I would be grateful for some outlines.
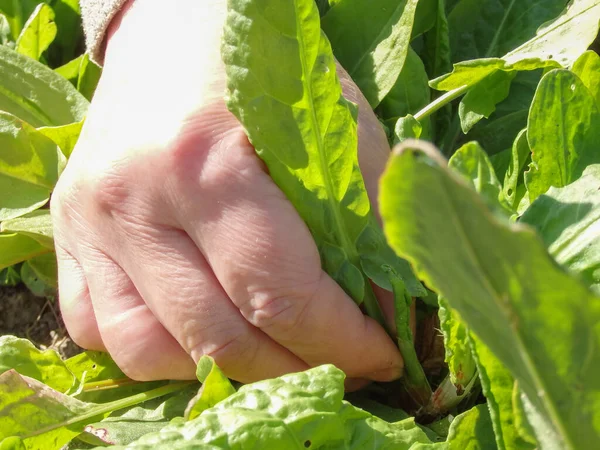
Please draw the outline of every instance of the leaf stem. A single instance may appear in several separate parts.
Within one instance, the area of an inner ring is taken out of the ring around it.
[[[479,377],[476,372],[460,394],[458,393],[456,387],[451,381],[450,375],[446,376],[433,394],[429,404],[421,411],[421,415],[436,417],[448,413],[451,409],[455,407],[463,400],[470,395],[473,389],[479,382]]]
[[[97,391],[117,388],[134,384],[139,384],[143,382],[141,382],[127,378],[122,378],[118,379],[111,379],[86,383],[83,386],[83,392],[92,392]]]
[[[56,429],[65,427],[79,423],[107,413],[122,409],[139,404],[152,399],[167,395],[180,390],[198,381],[182,381],[184,382],[171,383],[161,387],[142,393],[133,395],[129,397],[104,404],[100,404],[84,413],[75,416],[69,419],[38,430],[21,437],[21,439],[25,439],[40,435]]]
[[[412,298],[406,290],[404,283],[400,277],[390,268],[387,269],[393,289],[395,310],[395,319],[397,331],[397,344],[404,361],[405,373],[404,384],[407,391],[410,396],[421,409],[429,404],[432,394],[432,390],[416,353],[413,340],[413,335],[410,326],[410,306],[412,302]]]
[[[414,115],[414,117],[417,121],[421,121],[426,118],[457,98],[465,94],[469,90],[470,86],[468,85],[463,86],[447,92],[443,95],[439,97],[425,107]]]

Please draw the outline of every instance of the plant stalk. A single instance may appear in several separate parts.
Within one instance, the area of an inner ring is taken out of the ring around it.
[[[404,385],[408,393],[415,403],[421,407],[428,405],[432,396],[432,390],[417,356],[412,340],[406,341],[398,338],[397,343],[404,360],[405,368],[405,372]]]
[[[447,376],[438,387],[431,398],[430,402],[423,410],[420,414],[432,417],[436,417],[447,413],[453,408],[470,395],[474,388],[479,382],[479,377],[477,371],[475,373],[469,382],[464,388],[462,392],[458,394],[456,386],[451,382],[450,375]]]
[[[449,103],[463,95],[470,89],[470,86],[466,85],[447,92],[443,95],[439,97],[425,107],[414,115],[414,117],[417,121],[421,121],[434,113]]]
[[[111,379],[100,381],[85,383],[82,390],[84,392],[93,392],[103,390],[114,389],[130,385],[144,383],[128,378],[123,378],[119,379]]]
[[[406,290],[404,283],[400,277],[389,267],[388,271],[393,289],[395,310],[395,319],[397,331],[397,344],[404,361],[405,373],[403,382],[408,393],[415,403],[421,408],[429,404],[432,394],[432,390],[421,365],[415,350],[413,336],[410,324],[410,313],[412,298]]]
[[[197,381],[185,381],[183,382],[171,383],[143,393],[133,395],[129,397],[104,404],[100,404],[81,414],[77,415],[59,423],[40,429],[21,437],[22,440],[43,434],[56,429],[76,424],[93,418],[101,415],[125,408],[176,392],[192,384],[197,383]]]

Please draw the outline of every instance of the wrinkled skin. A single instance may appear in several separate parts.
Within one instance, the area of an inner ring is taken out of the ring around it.
[[[317,249],[305,224],[271,179],[246,138],[241,127],[224,105],[225,75],[219,53],[220,37],[226,6],[225,0],[181,0],[167,9],[160,0],[138,0],[130,4],[112,21],[106,41],[105,68],[80,140],[51,200],[59,265],[60,304],[65,323],[74,341],[85,348],[108,351],[126,374],[136,380],[194,378],[195,362],[203,355],[211,355],[230,378],[247,382],[301,370],[323,363],[334,363],[353,378],[387,381],[401,376],[402,360],[394,344],[381,327],[363,313],[321,267]],[[355,85],[341,72],[346,96],[360,105],[359,130],[360,162],[373,205],[376,195],[377,180],[390,152],[382,129]]]

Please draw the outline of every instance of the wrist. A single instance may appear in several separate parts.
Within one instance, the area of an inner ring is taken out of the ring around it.
[[[129,0],[113,20],[107,33],[103,75],[95,96],[90,118],[97,117],[101,123],[114,125],[117,129],[128,128],[127,135],[137,134],[152,142],[164,142],[172,138],[189,118],[209,104],[223,101],[225,82],[220,53],[220,42],[226,10],[226,0],[178,0],[178,8],[165,8],[162,0]]]

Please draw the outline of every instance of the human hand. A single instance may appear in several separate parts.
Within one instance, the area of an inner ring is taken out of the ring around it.
[[[138,0],[129,4],[111,26],[107,42],[104,71],[79,142],[56,189],[51,203],[59,268],[60,304],[65,323],[74,341],[85,348],[108,351],[126,374],[137,380],[194,378],[196,360],[210,354],[229,377],[245,383],[326,363],[334,363],[351,377],[385,381],[400,377],[403,362],[393,342],[376,322],[362,314],[359,308],[321,268],[319,253],[306,226],[271,178],[244,135],[242,127],[224,105],[225,75],[218,50],[227,1],[180,0],[175,8],[165,8],[160,0]],[[348,76],[341,74],[347,98],[359,104],[359,159],[369,194],[375,206],[377,180],[390,153],[385,135],[368,105]]]

